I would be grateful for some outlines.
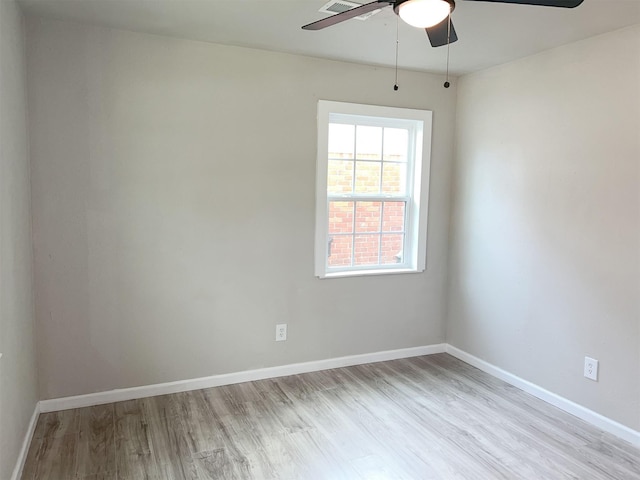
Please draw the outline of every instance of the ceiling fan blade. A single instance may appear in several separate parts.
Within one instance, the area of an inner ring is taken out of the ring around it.
[[[465,0],[468,1],[480,1],[489,2],[504,3],[513,4],[534,5],[554,7],[570,8],[574,8],[580,5],[585,0]]]
[[[429,27],[425,29],[432,47],[437,47],[447,45],[447,43],[455,43],[458,39],[453,23],[451,23],[450,36],[449,42],[446,40],[449,35],[449,18],[447,17],[441,22],[433,27]]]
[[[377,0],[334,15],[303,26],[302,29],[309,30],[319,30],[342,22],[347,20],[373,11],[393,4],[394,0]]]

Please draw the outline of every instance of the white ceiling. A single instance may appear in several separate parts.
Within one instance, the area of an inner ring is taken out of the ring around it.
[[[26,13],[117,28],[239,46],[271,50],[367,64],[393,66],[395,62],[396,16],[390,7],[364,21],[354,19],[320,31],[302,31],[300,26],[327,16],[317,11],[325,4],[326,0],[18,0]],[[450,70],[455,74],[463,74],[503,63],[561,45],[631,25],[640,23],[640,0],[585,0],[581,6],[571,9],[516,5],[458,0],[452,17],[460,40],[451,46]],[[446,47],[431,48],[424,30],[413,28],[399,21],[399,65],[403,68],[433,72],[444,72],[446,67]]]

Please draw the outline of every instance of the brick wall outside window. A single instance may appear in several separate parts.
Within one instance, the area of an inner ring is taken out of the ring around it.
[[[329,201],[329,228],[330,254],[327,261],[330,267],[347,266],[354,265],[398,264],[398,255],[402,253],[404,234],[405,204],[401,201],[368,202],[362,201]],[[328,193],[355,193],[400,193],[406,166],[403,163],[339,159],[329,161],[328,180]],[[339,154],[330,154],[330,158],[337,158]],[[354,166],[356,178],[354,183]]]

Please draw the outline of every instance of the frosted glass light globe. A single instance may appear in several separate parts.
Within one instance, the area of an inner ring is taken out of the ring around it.
[[[438,24],[444,20],[450,14],[451,6],[447,1],[441,0],[409,0],[399,5],[399,16],[407,23],[412,26],[420,28],[427,28]]]

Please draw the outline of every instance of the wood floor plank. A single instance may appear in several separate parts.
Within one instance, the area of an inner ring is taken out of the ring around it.
[[[141,400],[145,417],[149,424],[149,438],[159,477],[168,480],[198,480],[198,476],[188,444],[187,430],[179,415],[180,408],[178,396],[173,395],[165,395]]]
[[[52,479],[61,480],[72,480],[76,478],[75,470],[78,440],[78,433],[69,434],[60,437],[55,435],[43,437],[37,444],[37,450],[32,457],[30,457],[31,464],[25,467],[22,478],[30,480],[48,480]]]
[[[113,472],[104,472],[106,473],[94,474],[90,475],[81,477],[77,477],[77,480],[113,480],[118,476]]]
[[[110,404],[78,409],[80,428],[78,439],[78,449],[75,474],[80,477],[86,477],[99,474],[116,476],[116,456],[115,425],[114,404]]]
[[[203,451],[196,454],[193,457],[198,476],[202,480],[223,480],[237,478],[233,459],[223,447],[212,451]]]
[[[225,440],[223,432],[218,428],[212,428],[214,418],[206,398],[203,391],[198,391],[175,394],[178,401],[178,416],[185,427],[189,450],[192,455],[202,452],[215,452],[225,447]]]
[[[203,392],[208,408],[210,419],[209,425],[216,435],[220,435],[225,445],[226,452],[233,460],[237,478],[252,478],[251,473],[251,464],[245,451],[248,447],[240,439],[245,439],[247,438],[240,424],[232,412],[233,408],[229,405],[234,403],[228,396],[226,391],[222,388],[205,389]]]
[[[138,400],[114,403],[114,415],[116,454],[116,471],[118,480],[160,480],[155,460],[151,448],[148,423],[144,413],[142,402]]]
[[[354,468],[347,462],[340,461],[337,451],[332,448],[327,438],[316,434],[315,430],[302,430],[291,433],[282,434],[281,438],[285,451],[288,455],[288,464],[294,466],[295,470],[289,478],[294,479],[323,479],[328,478],[338,480],[345,480],[357,478],[357,474]],[[277,466],[282,468],[282,463]]]
[[[448,355],[440,354],[289,376],[44,415],[39,419],[22,476],[24,480],[218,480],[402,479],[423,480],[640,480],[640,449],[610,435]]]
[[[34,434],[34,438],[53,437],[58,437],[77,433],[80,427],[79,422],[79,414],[78,410],[73,409],[56,412],[40,413]]]
[[[25,464],[22,475],[22,479],[36,479],[37,469],[40,468],[41,461],[38,457],[38,453],[40,450],[43,439],[41,438],[37,438],[34,436],[32,440],[26,457]]]

